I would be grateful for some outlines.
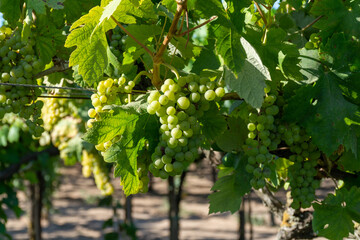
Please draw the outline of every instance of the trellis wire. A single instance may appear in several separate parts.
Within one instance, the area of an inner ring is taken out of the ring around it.
[[[50,86],[39,85],[23,84],[5,83],[0,83],[0,85],[16,86],[20,87],[41,88],[59,89],[70,90],[81,91],[85,91],[95,92],[95,90],[93,89],[76,88],[68,87]]]
[[[96,90],[92,89],[76,88],[68,87],[50,86],[38,85],[24,84],[4,83],[0,83],[0,85],[14,86],[21,87],[28,87],[33,88],[37,87],[40,88],[59,89],[70,90],[88,92],[96,92]],[[88,96],[81,96],[77,95],[71,96],[71,93],[66,94],[68,95],[63,95],[59,94],[55,95],[40,95],[39,98],[57,98],[76,99],[90,99],[90,97]],[[137,90],[133,90],[130,94],[133,94],[146,93],[146,91]],[[130,93],[122,93],[118,92],[118,94],[128,94]],[[84,94],[90,95],[93,93],[85,93]]]

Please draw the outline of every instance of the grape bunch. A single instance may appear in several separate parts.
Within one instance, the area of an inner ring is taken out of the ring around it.
[[[111,37],[110,45],[110,49],[115,56],[120,60],[122,60],[122,54],[123,50],[122,45],[124,44],[124,40],[125,38],[121,32],[120,28],[118,26],[114,28],[113,33]]]
[[[44,106],[42,109],[41,117],[44,123],[44,128],[47,132],[48,131],[52,130],[55,125],[63,118],[72,114],[71,108],[69,107],[69,103],[70,103],[68,99],[52,98],[46,98],[46,99],[42,101],[44,102]],[[54,93],[53,96],[56,96],[62,92],[62,91],[63,90],[59,89],[58,93]]]
[[[298,126],[294,124],[290,124],[288,129],[283,125],[279,126],[279,130],[283,135],[283,139],[288,142],[293,142],[289,144],[290,150],[293,154],[288,159],[295,163],[289,167],[289,178],[291,189],[291,194],[293,201],[291,206],[296,209],[301,208],[299,207],[307,208],[311,206],[311,202],[315,199],[315,191],[320,185],[320,181],[315,178],[317,174],[316,166],[321,155],[319,150],[317,148],[311,141],[310,137]]]
[[[201,127],[198,120],[205,112],[209,110],[211,101],[218,101],[224,96],[225,92],[222,83],[213,81],[209,78],[193,75],[189,75],[185,77],[180,77],[176,83],[171,79],[167,79],[161,87],[160,91],[152,91],[147,100],[149,104],[147,110],[149,114],[156,114],[159,118],[161,125],[159,130],[161,134],[159,143],[151,157],[152,162],[149,166],[149,170],[154,176],[166,179],[170,176],[179,175],[191,163],[198,157],[198,149],[204,139],[201,133]]]
[[[31,35],[27,41],[21,41],[21,29],[14,31],[7,27],[3,26],[0,29],[0,66],[1,76],[0,83],[11,84],[27,84],[36,85],[37,81],[33,79],[33,76],[40,72],[45,67],[41,60],[36,57],[34,49],[35,41]],[[39,137],[43,131],[41,116],[41,109],[44,104],[40,101],[36,101],[37,97],[41,94],[41,90],[38,88],[31,88],[23,86],[4,85],[0,85],[0,120],[7,113],[13,112],[19,114],[20,117],[27,119],[26,123],[29,127],[30,133],[36,137]]]
[[[265,179],[270,177],[271,171],[269,165],[273,163],[275,156],[268,151],[277,149],[278,144],[280,143],[279,134],[276,134],[275,117],[279,112],[279,107],[275,103],[277,98],[275,94],[270,94],[265,97],[263,105],[259,112],[255,109],[250,108],[249,114],[245,120],[247,124],[248,133],[248,137],[245,142],[244,149],[245,153],[248,157],[248,163],[246,166],[246,171],[253,174],[250,184],[256,189],[262,188],[266,185]]]
[[[148,192],[148,188],[149,180],[150,180],[148,176],[148,168],[146,163],[141,160],[143,160],[142,158],[138,158],[137,167],[137,171],[140,182],[139,180],[139,187],[138,185],[139,190],[141,193],[145,193]]]
[[[108,175],[108,171],[104,165],[104,163],[99,155],[94,153],[83,150],[82,158],[81,162],[82,166],[82,170],[83,176],[87,178],[91,176],[91,174],[93,174],[97,187],[101,192],[102,195],[112,195],[114,191],[113,185],[112,184]]]
[[[321,42],[321,39],[317,33],[312,33],[310,36],[310,37],[309,41],[305,44],[305,48],[309,50],[314,49],[318,49]]]
[[[131,101],[133,97],[131,94],[132,90],[135,85],[135,81],[128,81],[123,75],[119,79],[115,79],[109,78],[107,80],[101,81],[97,87],[97,93],[95,93],[91,96],[92,104],[94,108],[90,108],[88,111],[88,115],[91,119],[88,120],[87,125],[88,128],[91,128],[93,123],[99,119],[99,114],[97,113],[103,112],[103,108],[108,105],[115,104],[125,104]],[[110,147],[114,141],[120,140],[117,137],[111,140],[102,144],[97,145],[96,149],[100,151],[104,151]]]

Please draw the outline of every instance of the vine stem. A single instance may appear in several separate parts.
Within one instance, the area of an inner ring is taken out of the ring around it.
[[[154,56],[153,52],[149,49],[137,39],[124,27],[112,16],[111,17],[112,19],[122,30],[138,44],[152,57]]]
[[[259,5],[255,0],[254,3],[256,6],[256,7],[258,10],[260,14],[262,19],[264,22],[265,26],[267,26],[267,22],[266,18]]]
[[[141,78],[140,77],[145,75],[146,76],[151,79],[152,79],[152,75],[149,73],[145,71],[142,71],[138,73],[134,79],[133,81],[136,85],[137,81]]]
[[[171,72],[173,72],[178,80],[180,78],[180,76],[176,68],[171,65],[166,63],[162,63],[162,65],[163,65],[171,70]]]
[[[40,78],[51,74],[54,73],[59,72],[63,72],[72,68],[68,66],[68,63],[67,62],[63,63],[57,64],[52,67],[41,72],[33,76],[34,79]]]
[[[219,17],[215,15],[213,16],[209,19],[202,23],[184,32],[178,34],[175,36],[180,37],[185,36],[187,34],[205,25],[217,19]]]
[[[323,17],[324,17],[324,15],[320,15],[322,16],[317,17],[314,21],[310,23],[300,30],[294,33],[296,33],[302,32],[309,28],[317,22]]]
[[[169,30],[162,43],[162,44],[159,49],[156,53],[153,58],[153,76],[152,83],[155,87],[159,89],[162,83],[162,81],[160,77],[160,66],[163,62],[162,58],[168,45],[172,38],[176,35],[178,22],[184,10],[185,12],[187,8],[187,0],[177,0],[177,10],[175,14],[171,25]]]

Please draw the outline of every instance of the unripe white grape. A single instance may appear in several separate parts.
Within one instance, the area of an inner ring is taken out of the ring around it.
[[[166,109],[166,113],[169,115],[175,115],[176,113],[176,109],[172,106],[171,106]]]
[[[97,114],[95,109],[93,108],[92,108],[88,110],[88,115],[90,118],[94,118],[96,115]]]
[[[187,81],[186,77],[180,77],[178,80],[178,85],[181,87],[185,86],[187,82]]]
[[[131,81],[130,82],[129,80],[128,85],[131,89],[134,88],[135,84],[135,82]]]
[[[167,96],[163,95],[161,95],[158,100],[160,104],[164,106],[165,105],[169,102],[169,100]]]
[[[113,83],[113,79],[109,78],[104,82],[104,86],[107,88],[108,88],[112,87]]]
[[[165,91],[164,95],[166,95],[170,101],[174,101],[175,103],[176,100],[174,92],[173,92],[169,90],[168,90],[166,91]]]
[[[147,108],[147,112],[152,115],[156,113],[156,110],[150,105],[148,105]]]
[[[107,97],[105,95],[101,95],[99,99],[102,103],[106,103],[107,101]]]
[[[180,108],[184,110],[188,109],[190,105],[190,102],[188,98],[184,97],[180,97],[177,101],[177,103]]]
[[[215,91],[216,96],[221,98],[222,97],[225,95],[225,89],[222,87],[218,87]]]
[[[160,89],[163,93],[164,93],[169,90],[169,85],[165,84],[163,84]]]
[[[149,106],[154,110],[155,110],[155,112],[159,110],[161,108],[161,104],[157,101],[152,101],[154,102],[151,102]]]
[[[215,99],[216,95],[214,91],[212,90],[207,90],[204,95],[205,99],[209,101],[211,101]]]
[[[182,131],[178,128],[173,128],[171,131],[171,136],[176,139],[179,139],[182,135]]]
[[[169,86],[173,84],[174,84],[174,83],[173,79],[166,79],[164,82],[165,85],[169,85]]]

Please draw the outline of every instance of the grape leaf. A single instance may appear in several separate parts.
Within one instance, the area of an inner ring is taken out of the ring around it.
[[[62,46],[64,42],[65,38],[62,34],[61,30],[57,29],[46,17],[41,18],[41,16],[37,18],[41,19],[41,20],[36,30],[36,50],[38,55],[42,61],[46,64],[50,62],[51,60],[56,54],[60,46]]]
[[[226,0],[227,7],[227,11],[231,21],[233,25],[237,30],[238,32],[242,32],[242,29],[244,25],[245,15],[241,11],[243,8],[248,7],[252,4],[252,1],[246,0],[239,1],[237,0]]]
[[[357,140],[356,135],[355,137],[354,135],[355,139],[351,141],[355,143],[355,146],[350,150],[345,151],[340,158],[338,162],[338,167],[343,171],[349,171],[354,172],[359,171],[360,173],[360,141]]]
[[[319,79],[320,74],[319,69],[319,67],[321,64],[319,60],[318,61],[319,57],[318,50],[308,50],[304,48],[300,50],[300,64],[301,68],[300,72],[303,74],[304,78],[303,82],[307,83],[308,84],[315,82]]]
[[[240,41],[241,35],[233,29],[226,28],[221,26],[214,33],[217,40],[215,45],[217,53],[224,59],[224,63],[234,72],[235,76],[239,76],[242,75],[244,67],[246,55],[245,51]]]
[[[218,146],[220,148],[224,151],[227,152],[237,151],[241,151],[243,145],[245,140],[247,137],[247,128],[245,122],[240,118],[231,117],[227,119],[227,129],[222,134],[217,136],[215,139]]]
[[[16,24],[16,23],[20,17],[21,9],[20,0],[0,0],[0,12],[3,13],[3,18],[8,21],[8,22],[11,26],[15,26]]]
[[[46,3],[47,6],[54,9],[63,9],[64,7],[64,1],[66,0],[47,0]]]
[[[313,220],[312,225],[315,232],[324,237],[335,240],[341,240],[349,235],[349,233],[353,233],[354,229],[354,225],[353,221],[360,222],[360,189],[356,187],[353,187],[349,190],[343,188],[336,191],[336,195],[329,194],[325,200],[321,204],[315,203],[313,205],[314,209]]]
[[[333,32],[339,31],[343,31],[347,34],[352,35],[359,37],[360,35],[360,23],[358,19],[360,13],[360,9],[358,1],[350,1],[349,7],[341,0],[327,0],[325,1],[315,1],[310,11],[310,13],[316,16],[324,16],[312,26],[314,27],[323,30],[321,34],[325,37],[331,36]]]
[[[209,213],[223,212],[230,211],[232,214],[239,210],[243,196],[251,190],[250,179],[253,177],[248,173],[246,172],[245,167],[247,163],[247,159],[243,155],[239,154],[237,158],[238,163],[236,168],[231,174],[220,177],[215,183],[211,190],[217,191],[211,194],[210,194],[208,198],[210,201]]]
[[[45,3],[44,1],[32,0],[28,0],[27,3],[27,7],[34,10],[37,14],[46,14],[46,10]]]
[[[213,50],[213,46],[215,42],[214,40],[209,40],[209,44],[203,47],[201,51],[199,56],[196,58],[191,71],[194,73],[200,74],[201,71],[205,69],[217,69],[220,67],[220,63],[218,57],[214,52]]]
[[[128,124],[138,121],[139,116],[130,112],[124,111],[120,107],[117,111],[111,112],[113,111],[100,113],[99,114],[101,118],[101,121],[97,121],[93,123],[93,127],[89,129],[84,136],[84,140],[91,143],[96,144],[100,144],[108,141],[112,139],[118,135],[122,135],[125,131]]]
[[[199,119],[202,125],[202,133],[209,139],[213,139],[222,134],[226,129],[226,122],[223,115],[222,116],[216,104],[211,104],[209,111],[206,111],[203,116]]]
[[[115,18],[120,22],[127,23],[127,24],[136,23],[136,19],[134,16],[142,18],[156,18],[156,15],[154,11],[154,6],[151,0],[134,1],[130,0],[113,0],[107,4],[104,8],[104,10],[99,20],[99,25],[103,24],[105,19],[109,20],[112,15]]]
[[[305,85],[296,91],[296,93],[289,101],[288,105],[285,110],[284,119],[287,120],[297,122],[306,128],[307,132],[312,138],[315,144],[324,152],[330,155],[337,149],[339,145],[346,143],[345,138],[352,135],[350,126],[345,123],[345,118],[352,118],[357,109],[357,106],[345,100],[337,83],[338,79],[336,75],[331,72],[322,72],[316,84],[310,85]]]
[[[69,61],[69,66],[79,65],[78,71],[89,85],[92,85],[102,77],[104,71],[108,64],[107,51],[108,44],[106,39],[105,32],[110,26],[105,24],[97,28],[96,27],[102,11],[101,7],[95,7],[87,14],[82,17],[71,26],[72,31],[67,38],[65,43],[65,47],[70,47],[77,46],[77,48],[71,53]]]
[[[299,55],[299,51],[296,45],[291,43],[287,42],[287,33],[280,28],[271,28],[267,31],[266,36],[266,41],[264,44],[261,40],[263,35],[263,30],[253,26],[251,29],[247,25],[245,39],[255,48],[257,53],[260,57],[263,64],[267,67],[271,74],[273,82],[277,80],[275,72],[278,67],[281,67],[282,74],[287,78],[293,80],[303,80],[302,74],[300,72],[300,68],[297,64],[300,62]],[[280,51],[282,54],[279,55]]]
[[[122,135],[119,141],[111,146],[104,154],[104,160],[108,162],[112,162],[116,163],[114,175],[121,177],[121,184],[126,195],[134,194],[138,192],[139,178],[137,172],[137,157],[139,152],[145,147],[145,143],[149,143],[148,150],[153,152],[159,138],[159,125],[155,116],[146,113],[146,108],[147,104],[144,98],[123,106],[112,105],[108,107],[109,112],[100,113],[101,117],[101,121],[94,122],[93,127],[89,129],[84,138],[88,142],[95,144],[103,143],[112,139],[118,135]]]
[[[255,108],[260,108],[262,104],[264,95],[265,97],[264,88],[266,87],[265,80],[270,79],[270,75],[268,70],[262,63],[260,58],[252,46],[242,37],[240,41],[245,50],[247,57],[237,77],[236,77],[226,68],[224,68],[225,81],[230,90],[234,91],[242,98],[248,103]]]
[[[68,23],[72,23],[79,19],[83,14],[83,12],[87,12],[93,7],[99,4],[99,0],[83,0],[71,1],[67,0],[62,4],[64,5],[64,9],[56,11],[59,12],[61,11],[65,13],[65,18]]]

